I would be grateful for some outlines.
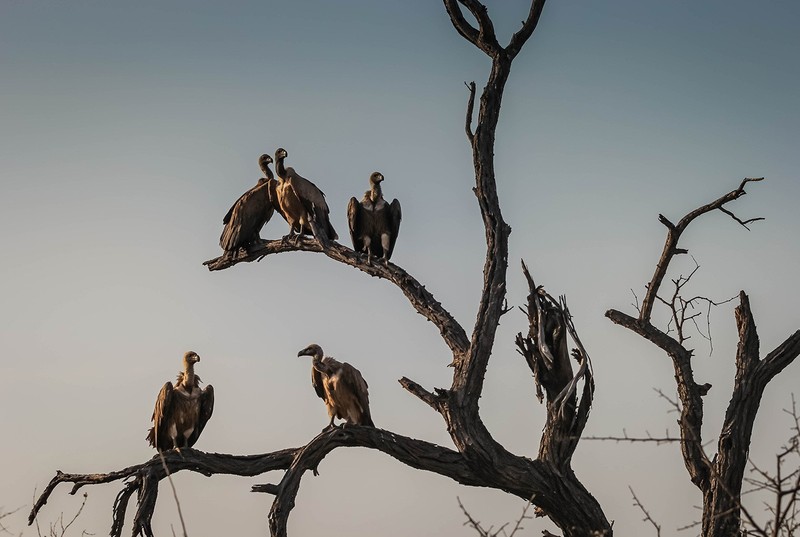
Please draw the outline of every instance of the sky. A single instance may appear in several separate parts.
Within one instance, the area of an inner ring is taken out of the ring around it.
[[[264,1],[73,2],[0,0],[0,275],[0,509],[23,508],[3,522],[17,534],[36,535],[23,525],[33,497],[58,471],[107,472],[145,461],[154,454],[144,439],[156,395],[165,381],[175,378],[186,350],[199,353],[198,375],[216,388],[216,409],[196,448],[221,453],[262,453],[305,444],[327,424],[326,411],[309,384],[309,361],[295,354],[312,341],[359,368],[369,383],[373,419],[380,428],[452,447],[442,418],[395,382],[405,375],[428,388],[451,385],[450,356],[435,327],[416,314],[396,287],[315,253],[287,253],[211,274],[201,263],[218,255],[221,220],[233,201],[259,178],[258,156],[286,147],[288,164],[324,189],[341,242],[347,244],[346,202],[366,189],[371,171],[383,172],[385,197],[401,199],[404,217],[393,260],[421,281],[470,332],[477,312],[485,247],[464,123],[468,81],[484,86],[490,60],[455,32],[441,3],[416,0]],[[787,0],[767,2],[618,0],[613,2],[553,1],[546,6],[538,28],[516,60],[505,92],[495,150],[498,191],[510,234],[508,301],[522,306],[527,292],[518,261],[525,258],[536,280],[553,295],[566,294],[581,338],[594,362],[597,391],[586,435],[676,434],[675,415],[654,390],[675,394],[670,361],[655,348],[602,316],[611,307],[631,313],[654,269],[666,233],[656,215],[677,218],[737,187],[743,177],[767,177],[730,206],[741,217],[767,217],[747,231],[719,211],[693,223],[682,242],[700,266],[690,290],[720,301],[748,291],[765,355],[797,329],[800,139],[800,4]],[[442,477],[410,469],[378,452],[356,448],[334,450],[320,466],[320,477],[305,476],[288,527],[293,536],[333,535],[470,535],[456,497],[484,524],[497,526],[518,516],[525,503],[498,491],[462,487]],[[617,444],[583,440],[574,457],[575,470],[622,535],[653,533],[631,502],[630,485],[668,536],[699,518],[700,495],[689,481],[676,445]],[[481,400],[481,416],[496,439],[516,454],[535,457],[544,417],[529,372],[512,342],[527,320],[516,311],[503,317]],[[183,471],[174,477],[190,536],[264,535],[271,496],[249,493],[252,483],[276,482],[281,475],[207,478]],[[698,381],[714,385],[706,399],[705,438],[715,440],[732,388],[736,339],[732,302],[711,311],[713,351],[699,334],[691,338]],[[767,388],[757,422],[750,457],[765,466],[789,435],[786,409],[800,377],[795,363]],[[117,484],[93,486],[77,527],[102,536],[108,531]],[[506,43],[529,9],[523,0],[487,1],[501,42]],[[76,510],[81,501],[60,487],[40,514],[43,526]],[[162,490],[153,525],[160,536],[179,524],[173,500]],[[262,230],[262,238],[279,238],[288,228],[277,216]],[[527,521],[524,536],[556,529],[552,522]],[[671,277],[695,266],[685,257]]]

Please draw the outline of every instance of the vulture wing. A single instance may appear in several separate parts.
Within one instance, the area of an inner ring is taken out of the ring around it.
[[[359,425],[371,426],[374,427],[369,407],[368,392],[368,385],[358,369],[347,363],[341,363],[340,378],[347,386],[351,391],[357,400],[362,410],[362,413]]]
[[[325,400],[326,399],[323,381],[324,382],[322,373],[312,366],[312,376],[311,374],[312,381],[312,385],[314,388],[316,393],[321,399]]]
[[[230,208],[226,214],[223,218],[223,224],[228,224],[235,209],[240,202],[251,192],[260,186],[262,180],[259,180],[258,184],[247,191],[240,196],[237,200]]]
[[[362,231],[362,220],[363,210],[360,203],[355,197],[351,197],[348,206],[347,212],[349,228],[352,241],[353,247],[356,252],[360,252],[363,250]]]
[[[223,218],[223,224],[228,224],[232,215],[233,212],[238,203],[243,199],[246,194],[246,193],[240,196],[237,200],[231,207]]]
[[[247,192],[236,202],[230,211],[230,215],[220,238],[220,246],[227,251],[234,250],[256,239],[262,228],[271,217],[274,211],[269,195],[269,184],[265,181]]]
[[[172,421],[173,406],[172,402],[173,398],[173,384],[170,382],[166,382],[159,393],[152,416],[153,426],[149,431],[147,438],[151,446],[159,450],[164,451],[173,448],[168,433],[169,426]]]
[[[198,421],[191,435],[188,439],[187,446],[191,447],[195,444],[212,414],[214,405],[214,390],[212,385],[207,385],[205,389],[201,390],[201,394],[199,402],[200,406]]]
[[[301,201],[307,214],[311,215],[329,240],[337,240],[338,236],[329,221],[329,209],[325,198],[325,194],[312,182],[296,173],[293,168],[289,167],[286,172],[289,184],[297,198]]]
[[[391,231],[390,236],[390,241],[389,250],[386,254],[387,259],[391,257],[399,231],[400,224],[402,216],[400,202],[396,199],[394,199],[388,208],[388,223]]]

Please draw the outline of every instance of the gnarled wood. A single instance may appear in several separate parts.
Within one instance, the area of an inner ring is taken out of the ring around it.
[[[303,471],[316,466],[329,452],[338,447],[365,447],[379,450],[412,467],[440,474],[466,485],[482,486],[458,452],[438,445],[370,427],[345,427],[325,431],[313,439],[305,446],[256,455],[240,455],[208,453],[192,449],[165,452],[163,465],[158,455],[143,463],[107,473],[80,474],[57,472],[36,501],[29,516],[29,524],[33,521],[60,483],[72,483],[70,494],[74,494],[84,486],[101,484],[130,479],[119,493],[115,502],[111,536],[117,537],[121,535],[129,499],[134,492],[140,492],[133,534],[149,535],[149,521],[153,514],[158,483],[169,475],[186,470],[209,476],[219,474],[243,476],[256,476],[272,471],[303,467]],[[281,505],[295,501],[287,495],[278,495]],[[295,469],[294,475],[300,476]]]
[[[800,354],[800,329],[762,360],[759,357],[759,340],[748,297],[743,291],[739,294],[740,303],[735,312],[739,336],[736,364],[735,384],[718,440],[717,453],[711,461],[702,448],[703,398],[709,387],[695,382],[692,364],[693,351],[671,336],[651,324],[652,310],[673,256],[688,252],[677,245],[682,232],[698,217],[713,210],[720,210],[744,227],[763,218],[741,219],[723,206],[744,195],[744,185],[764,178],[746,178],[733,190],[713,201],[690,212],[675,225],[662,215],[658,218],[668,229],[664,248],[646,292],[638,317],[633,317],[613,309],[606,312],[606,316],[615,323],[625,327],[654,343],[669,355],[673,362],[676,384],[681,403],[679,424],[681,435],[681,447],[685,465],[692,481],[703,493],[702,537],[728,537],[739,534],[741,527],[741,489],[754,424],[764,390],[769,382]]]
[[[546,515],[561,529],[565,537],[605,537],[614,533],[600,506],[571,470],[570,461],[587,418],[594,387],[587,355],[576,335],[564,303],[560,321],[578,346],[578,374],[572,375],[568,358],[562,375],[548,395],[548,420],[537,460],[510,453],[492,437],[479,415],[479,401],[500,318],[508,311],[505,304],[510,226],[504,221],[497,193],[494,163],[494,143],[502,99],[512,62],[537,27],[545,0],[532,0],[528,16],[505,48],[500,45],[486,7],[479,0],[443,0],[455,30],[491,58],[491,71],[479,99],[479,110],[472,130],[476,85],[468,85],[470,90],[465,131],[472,150],[475,179],[474,190],[484,225],[486,244],[483,287],[471,337],[440,303],[414,278],[396,264],[368,264],[352,250],[334,242],[302,238],[295,242],[279,240],[260,243],[203,263],[212,271],[226,269],[239,263],[259,260],[268,255],[294,251],[320,252],[332,259],[396,284],[419,314],[435,324],[452,353],[453,376],[451,388],[430,391],[404,377],[400,384],[443,416],[456,451],[373,428],[351,427],[324,432],[302,447],[249,458],[226,455],[213,455],[189,450],[180,458],[168,453],[166,464],[170,472],[186,469],[203,473],[232,473],[238,475],[254,475],[273,470],[286,470],[280,482],[257,486],[257,490],[276,494],[269,518],[271,535],[283,537],[303,475],[311,468],[312,472],[333,448],[356,445],[380,450],[412,467],[435,472],[467,485],[496,488],[532,502],[540,515]],[[131,477],[116,499],[114,532],[120,530],[128,500],[134,491],[141,492],[134,530],[147,534],[157,491],[157,483],[166,475],[160,461],[155,460],[122,471],[92,476],[57,474],[30,515],[34,517],[56,485],[65,481],[76,483],[105,482]],[[467,9],[479,24],[476,29],[465,17],[461,6]],[[578,404],[578,383],[583,379],[584,384]]]
[[[211,271],[223,270],[242,262],[259,261],[268,255],[298,251],[323,253],[331,259],[358,269],[372,276],[388,280],[397,286],[409,300],[416,311],[437,326],[442,336],[454,355],[458,356],[466,352],[469,342],[464,329],[429,291],[405,270],[393,263],[367,263],[364,258],[348,247],[332,242],[323,247],[317,240],[306,238],[295,241],[276,240],[268,241],[240,252],[237,256],[221,256],[202,263]]]

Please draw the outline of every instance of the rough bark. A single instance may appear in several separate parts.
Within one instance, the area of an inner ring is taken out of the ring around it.
[[[527,18],[506,47],[500,46],[486,7],[476,0],[444,0],[444,5],[457,32],[490,57],[492,65],[487,83],[480,96],[478,113],[472,130],[476,85],[470,83],[465,130],[472,149],[475,178],[475,192],[485,229],[486,253],[481,299],[471,337],[422,284],[394,263],[368,264],[355,251],[336,243],[302,239],[295,244],[283,240],[270,241],[205,262],[211,271],[289,251],[321,252],[332,259],[393,283],[403,292],[417,312],[435,324],[452,353],[453,378],[451,388],[429,391],[410,379],[400,379],[400,385],[441,414],[457,450],[452,450],[378,429],[353,427],[323,433],[303,447],[252,457],[206,454],[188,449],[183,456],[167,454],[169,472],[188,470],[209,474],[218,473],[253,475],[273,470],[286,471],[278,484],[257,485],[256,490],[276,495],[269,517],[270,533],[276,537],[283,537],[304,473],[317,467],[330,451],[340,446],[360,446],[378,449],[412,467],[438,473],[463,484],[500,489],[533,503],[539,515],[548,515],[567,537],[593,537],[612,536],[612,529],[599,504],[574,474],[570,461],[589,414],[594,386],[587,354],[580,343],[563,302],[555,306],[554,312],[544,313],[570,333],[579,350],[574,351],[579,373],[573,375],[566,347],[558,353],[565,366],[536,378],[547,387],[548,415],[537,460],[510,453],[494,439],[481,420],[478,403],[501,316],[508,312],[505,301],[510,226],[503,219],[497,192],[494,165],[494,143],[504,88],[510,73],[511,63],[537,26],[545,1],[532,0]],[[84,485],[132,477],[116,499],[114,534],[118,536],[131,493],[140,492],[134,531],[149,535],[158,482],[167,474],[157,459],[117,472],[92,476],[57,474],[31,512],[33,518],[59,482],[74,482],[73,491]],[[478,22],[477,29],[466,20],[462,8],[468,9]],[[528,314],[532,332],[536,321],[530,316],[539,303],[535,297]],[[532,295],[539,296],[527,269]],[[529,334],[528,342],[532,345],[537,336]],[[583,381],[579,402],[577,387]]]
[[[58,471],[39,496],[29,515],[29,524],[33,521],[57,486],[62,483],[72,483],[69,494],[74,494],[84,486],[102,484],[129,479],[116,498],[111,536],[120,537],[129,500],[133,492],[139,492],[137,514],[134,520],[133,534],[153,535],[148,525],[154,509],[158,483],[169,475],[186,470],[209,476],[219,474],[243,476],[257,476],[271,471],[288,470],[278,489],[309,468],[315,470],[326,454],[338,447],[360,446],[379,450],[412,467],[440,474],[466,485],[481,486],[482,482],[475,478],[461,456],[456,451],[427,442],[399,435],[382,429],[363,427],[346,427],[325,431],[313,439],[305,446],[256,455],[239,455],[207,453],[193,449],[184,449],[179,453],[173,450],[164,453],[164,463],[158,455],[143,463],[107,473],[71,474]],[[280,495],[272,511],[283,511],[287,518],[291,507],[287,508],[289,495]],[[291,506],[295,498],[291,494]]]
[[[741,290],[735,313],[739,336],[734,387],[719,436],[716,455],[710,460],[702,448],[703,400],[709,386],[696,382],[692,365],[693,351],[685,347],[683,343],[651,324],[652,312],[671,261],[677,255],[684,254],[688,251],[677,246],[680,236],[690,223],[703,214],[716,210],[722,211],[744,227],[762,218],[743,220],[725,208],[726,204],[746,194],[744,185],[764,178],[747,178],[735,189],[687,214],[675,225],[662,215],[658,218],[667,228],[667,238],[653,276],[649,283],[637,318],[613,309],[605,313],[609,319],[654,343],[672,359],[681,410],[679,423],[683,459],[691,480],[703,494],[702,537],[728,537],[739,535],[741,531],[741,490],[753,428],[763,393],[768,383],[800,354],[800,330],[794,333],[762,360],[759,356],[759,339],[747,295]]]

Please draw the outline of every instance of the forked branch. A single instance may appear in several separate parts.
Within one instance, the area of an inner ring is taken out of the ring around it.
[[[747,295],[742,291],[739,296],[740,303],[735,312],[739,341],[736,357],[736,373],[733,391],[719,435],[716,455],[710,460],[702,448],[703,396],[708,392],[709,384],[699,384],[695,381],[692,363],[693,351],[684,346],[683,322],[692,318],[685,309],[702,296],[687,300],[680,299],[680,290],[691,276],[674,280],[676,290],[671,301],[660,299],[658,294],[672,258],[688,251],[678,247],[679,238],[688,225],[701,215],[719,209],[744,227],[762,218],[741,219],[723,206],[745,194],[744,185],[764,178],[745,178],[737,188],[715,200],[692,211],[675,224],[662,215],[658,217],[668,230],[664,248],[646,292],[638,317],[633,317],[611,309],[605,314],[610,320],[631,330],[654,343],[672,358],[680,404],[681,448],[685,464],[692,481],[703,493],[702,537],[726,537],[740,533],[742,507],[740,498],[746,459],[759,406],[766,385],[800,354],[800,329],[794,333],[762,360],[759,356],[759,338]],[[652,325],[651,318],[655,300],[662,300],[671,311],[678,339]]]
[[[56,487],[62,483],[72,484],[70,494],[74,494],[84,486],[122,481],[126,481],[115,502],[111,536],[117,537],[121,535],[128,503],[134,492],[138,493],[137,512],[133,522],[133,534],[151,535],[150,521],[154,511],[159,482],[171,474],[186,470],[208,476],[220,474],[243,476],[255,476],[278,470],[288,470],[277,489],[278,493],[273,509],[277,526],[284,527],[296,494],[299,480],[307,469],[315,469],[328,453],[338,447],[367,447],[381,451],[414,468],[440,474],[466,485],[480,486],[485,483],[475,476],[459,453],[447,448],[380,429],[356,426],[325,431],[300,448],[291,448],[265,454],[244,456],[227,454],[207,453],[193,449],[184,449],[179,453],[173,450],[164,453],[164,461],[157,455],[143,463],[112,472],[93,474],[69,474],[58,471],[36,501],[29,516],[29,524],[34,521]]]
[[[675,255],[688,252],[687,250],[678,248],[678,242],[682,233],[694,219],[702,215],[717,209],[721,210],[732,217],[747,229],[746,224],[764,219],[759,217],[742,221],[725,208],[724,205],[746,194],[744,188],[747,183],[762,181],[764,177],[759,178],[744,178],[738,187],[713,201],[695,209],[686,215],[674,226],[664,215],[659,215],[659,220],[668,228],[668,232],[663,251],[657,264],[655,272],[647,286],[647,290],[642,303],[639,320],[643,322],[650,322],[653,307],[662,282],[667,272],[670,263]]]

